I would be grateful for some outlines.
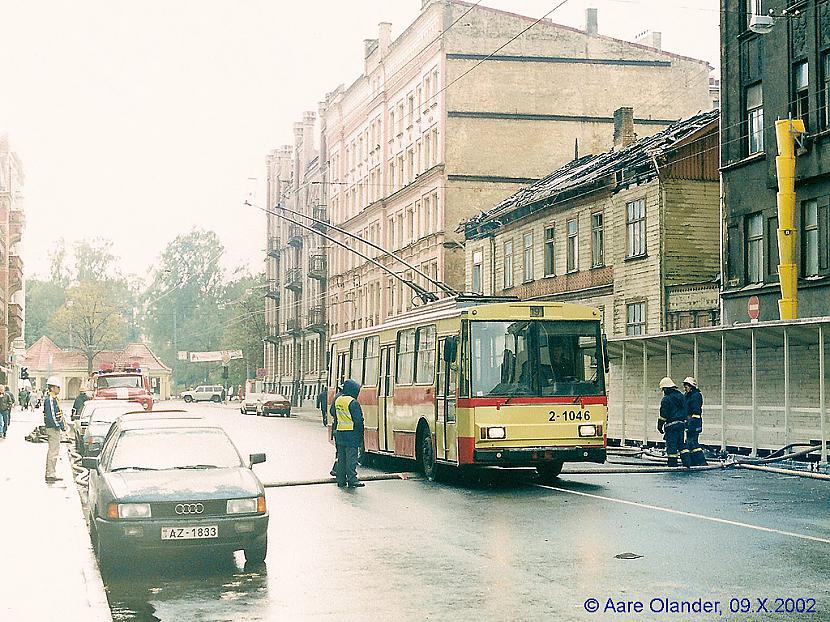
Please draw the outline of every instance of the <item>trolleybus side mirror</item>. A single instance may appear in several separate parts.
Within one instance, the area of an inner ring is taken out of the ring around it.
[[[443,354],[443,358],[446,363],[451,363],[455,361],[457,352],[458,336],[450,336],[446,338],[444,343]]]
[[[610,360],[608,350],[608,343],[607,338],[604,334],[602,339],[603,347],[603,357],[605,372],[606,374],[610,373]]]

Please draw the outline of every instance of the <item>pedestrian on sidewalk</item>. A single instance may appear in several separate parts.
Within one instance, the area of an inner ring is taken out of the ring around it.
[[[317,397],[316,403],[316,407],[320,409],[322,418],[322,422],[324,426],[328,426],[328,419],[327,412],[328,408],[327,401],[327,388],[323,387],[319,393]]]
[[[684,379],[683,384],[685,395],[686,419],[686,443],[684,449],[680,451],[684,466],[703,466],[707,464],[703,449],[699,442],[699,437],[702,431],[702,416],[703,396],[697,385],[697,380],[690,376]]]
[[[344,382],[341,395],[334,402],[331,409],[333,431],[337,454],[336,467],[336,474],[338,487],[361,487],[366,485],[358,480],[356,471],[359,449],[363,441],[364,423],[363,413],[358,401],[360,386],[356,381],[349,379]]]
[[[79,415],[82,409],[84,404],[89,398],[86,392],[85,387],[81,386],[79,389],[79,394],[75,399],[72,406],[71,415]]]
[[[5,438],[10,426],[11,411],[14,404],[14,400],[9,390],[8,386],[1,385],[3,390],[1,395],[0,393],[0,417],[3,421],[2,428],[2,437]]]
[[[59,377],[53,376],[47,380],[48,395],[45,399],[44,408],[44,422],[48,443],[45,474],[45,482],[52,483],[63,479],[56,476],[56,464],[59,453],[62,432],[66,430],[64,419],[57,399],[61,389],[61,383]]]
[[[666,454],[669,467],[677,467],[681,448],[684,442],[685,420],[686,409],[684,397],[670,377],[664,377],[658,384],[664,395],[661,402],[657,428],[659,432],[663,434],[666,445]]]

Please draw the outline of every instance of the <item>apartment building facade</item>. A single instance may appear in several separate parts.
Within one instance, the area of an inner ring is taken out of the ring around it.
[[[760,321],[779,319],[778,232],[775,119],[802,118],[809,136],[796,158],[796,241],[798,257],[799,316],[827,316],[830,312],[830,174],[830,4],[825,0],[790,2],[767,0],[722,0],[721,45],[723,130],[721,140],[721,158],[724,199],[724,286],[723,295],[724,323],[750,322],[748,300],[756,296]],[[750,28],[753,15],[767,16],[771,10],[776,16],[770,31]],[[782,9],[792,9],[782,18]]]
[[[327,287],[327,243],[317,232],[324,231],[327,214],[325,202],[324,163],[318,142],[319,133],[317,112],[309,111],[294,126],[294,144],[284,146],[271,152],[266,159],[266,205],[267,248],[265,307],[267,331],[264,347],[267,389],[290,397],[296,406],[314,398],[325,383],[325,349],[327,329],[326,291]]]
[[[423,0],[421,14],[392,42],[390,23],[381,23],[377,38],[364,41],[365,72],[347,87],[339,87],[326,97],[323,137],[326,147],[327,205],[332,222],[389,250],[427,274],[461,291],[465,286],[464,236],[457,230],[461,222],[492,206],[581,153],[601,153],[612,146],[613,111],[624,104],[635,107],[632,132],[641,137],[656,133],[682,117],[711,107],[708,63],[661,51],[659,36],[638,44],[599,35],[596,10],[588,10],[585,31],[542,21],[504,47],[504,43],[534,22],[531,18],[455,0]],[[332,333],[375,324],[412,307],[414,295],[405,285],[376,266],[345,249],[333,248],[329,257],[328,325]],[[395,272],[436,291],[392,257],[358,244],[357,248]]]
[[[16,356],[25,352],[25,345],[23,341],[25,302],[23,265],[20,250],[25,220],[23,193],[25,177],[21,160],[11,147],[7,136],[3,135],[0,138],[0,362],[0,382],[12,382],[17,376],[13,363]]]
[[[572,302],[599,307],[606,335],[642,335],[669,330],[714,325],[719,322],[719,246],[718,111],[705,112],[683,120],[650,137],[632,141],[630,132],[632,112],[630,108],[617,110],[616,148],[602,155],[580,157],[465,223],[467,275],[466,289],[477,293],[518,295],[521,299]]]

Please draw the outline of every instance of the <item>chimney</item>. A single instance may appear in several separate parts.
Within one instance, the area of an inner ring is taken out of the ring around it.
[[[614,111],[614,149],[620,149],[625,148],[635,141],[633,107],[621,107]]]
[[[326,130],[326,101],[322,101],[318,103],[318,117],[320,121],[320,159],[321,165],[325,165],[328,157],[327,149]]]
[[[658,31],[644,31],[643,33],[639,34],[635,40],[636,43],[658,50],[662,50],[662,34]]]
[[[314,130],[316,122],[316,113],[313,111],[305,111],[303,117],[303,157],[304,161],[303,166],[305,168],[314,156]]]
[[[385,57],[389,49],[391,41],[391,22],[381,22],[378,27],[379,31],[378,44],[381,58]]]
[[[586,21],[585,30],[586,34],[594,36],[598,34],[598,8],[586,8]]]

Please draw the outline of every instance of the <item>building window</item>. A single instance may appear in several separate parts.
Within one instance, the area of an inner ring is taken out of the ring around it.
[[[746,28],[749,28],[750,21],[753,15],[762,15],[763,11],[762,0],[746,0],[745,8],[746,14]]]
[[[592,215],[592,267],[600,267],[604,265],[604,248],[603,213],[596,213]]]
[[[503,267],[504,271],[503,278],[503,289],[513,288],[513,240],[508,240],[503,244],[504,262]]]
[[[526,283],[532,281],[534,277],[533,266],[533,237],[532,232],[524,233],[523,240],[523,281]]]
[[[555,276],[555,226],[545,227],[544,236],[545,234],[544,249],[544,276],[546,277]]]
[[[809,81],[808,64],[806,60],[793,65],[793,96],[792,100],[793,104],[793,118],[801,118],[806,124],[808,119],[809,104],[808,89]]]
[[[759,283],[763,282],[763,271],[764,261],[763,244],[764,240],[763,227],[763,217],[761,213],[756,213],[746,218],[747,259],[746,274],[748,283]]]
[[[577,219],[567,220],[567,257],[566,268],[567,272],[577,271],[578,267],[578,228]]]
[[[483,255],[482,251],[475,251],[473,254],[472,279],[472,289],[473,293],[483,294],[482,285],[482,273]]]
[[[627,313],[626,334],[630,336],[645,335],[646,329],[645,302],[638,302],[627,305]]]
[[[818,206],[816,200],[811,200],[803,203],[802,209],[803,235],[804,240],[803,247],[803,255],[804,276],[816,276],[819,272],[819,237],[818,214]]]
[[[627,257],[637,257],[646,255],[646,242],[645,199],[639,200],[627,203]]]
[[[752,154],[764,151],[764,130],[763,99],[762,86],[759,82],[746,88],[746,111],[748,150],[748,154]]]
[[[821,88],[822,110],[822,127],[825,129],[830,128],[830,51],[824,53],[822,57],[822,83]]]

